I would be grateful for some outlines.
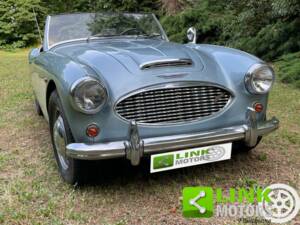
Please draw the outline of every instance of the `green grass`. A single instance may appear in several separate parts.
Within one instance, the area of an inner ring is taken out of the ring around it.
[[[293,53],[285,55],[279,58],[276,62],[276,71],[280,80],[284,83],[288,83],[292,84],[296,87],[300,88],[300,52],[296,52],[298,53]]]
[[[277,83],[271,92],[268,117],[276,115],[281,121],[280,129],[263,139],[262,143],[250,154],[237,154],[233,156],[232,160],[150,175],[147,161],[137,168],[132,168],[122,161],[115,161],[97,164],[87,173],[90,183],[82,187],[72,187],[63,182],[58,175],[57,168],[53,156],[47,124],[44,119],[34,113],[33,97],[27,61],[27,50],[13,52],[0,52],[0,220],[0,224],[105,224],[109,225],[124,224],[199,224],[200,220],[187,220],[182,217],[180,199],[182,187],[201,185],[225,188],[241,185],[245,186],[258,185],[263,186],[278,182],[287,183],[299,189],[300,183],[299,177],[300,163],[300,90],[284,84]],[[240,224],[238,220],[233,221],[229,218],[222,219],[214,218],[206,221],[215,224]],[[280,69],[280,62],[275,66]]]

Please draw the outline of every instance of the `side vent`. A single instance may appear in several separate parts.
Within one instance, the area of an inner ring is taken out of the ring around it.
[[[146,62],[140,65],[140,69],[143,70],[154,68],[167,67],[172,67],[187,66],[191,66],[193,65],[193,61],[190,59],[161,59],[163,60],[158,60]]]

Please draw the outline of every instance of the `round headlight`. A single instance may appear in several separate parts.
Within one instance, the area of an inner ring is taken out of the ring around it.
[[[89,77],[85,77],[78,80],[72,85],[71,89],[71,93],[73,100],[73,102],[77,110],[78,110],[85,113],[90,114],[96,113],[100,111],[102,107],[106,102],[107,98],[107,92],[104,86],[97,80],[93,78]]]
[[[245,84],[247,89],[250,93],[257,94],[264,94],[270,91],[271,88],[274,82],[275,77],[273,69],[269,66],[265,64],[253,64],[255,65],[251,66],[245,77]]]

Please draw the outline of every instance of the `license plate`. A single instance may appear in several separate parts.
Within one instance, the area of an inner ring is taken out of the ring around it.
[[[150,172],[153,173],[180,168],[198,165],[203,164],[220,161],[231,159],[232,143],[227,143],[225,144],[214,145],[212,146],[201,147],[185,150],[177,151],[158,154],[151,155],[151,164]]]

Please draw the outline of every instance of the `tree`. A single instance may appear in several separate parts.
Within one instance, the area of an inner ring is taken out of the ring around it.
[[[73,12],[87,12],[93,9],[94,8],[97,1],[89,0],[41,0],[46,7],[47,5],[47,12],[50,14],[55,14]]]
[[[168,15],[173,15],[185,9],[186,6],[191,5],[193,1],[189,0],[161,0],[161,2],[162,8],[164,13]]]
[[[157,10],[158,5],[158,1],[156,0],[97,0],[99,1],[95,1],[95,8],[98,12],[98,10],[113,11],[117,11],[136,12],[152,12],[156,10]]]
[[[229,8],[232,12],[234,16],[232,22],[225,25],[225,28],[221,38],[227,46],[228,45],[238,48],[262,57],[268,61],[286,53],[300,51],[300,1],[294,0],[263,0],[259,1],[255,0],[231,0],[231,4],[229,4]]]
[[[32,44],[38,40],[38,33],[36,25],[33,11],[33,7],[37,13],[41,16],[44,9],[40,4],[41,4],[40,0],[7,0],[0,2],[0,47],[4,47],[10,45],[14,47],[23,47]]]
[[[183,43],[187,41],[186,36],[186,32],[189,27],[193,26],[197,29],[198,43],[217,43],[222,32],[224,24],[228,23],[231,19],[231,15],[228,13],[224,13],[225,4],[217,0],[201,0],[194,4],[193,7],[188,7],[183,11],[171,16],[164,16],[161,20],[162,24],[166,31],[170,39],[170,40]]]

